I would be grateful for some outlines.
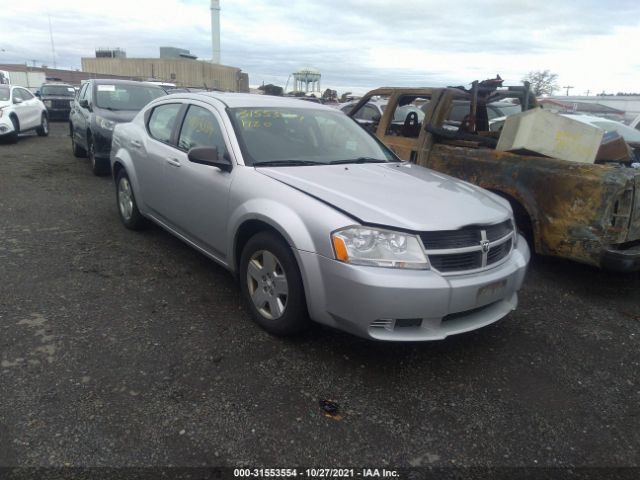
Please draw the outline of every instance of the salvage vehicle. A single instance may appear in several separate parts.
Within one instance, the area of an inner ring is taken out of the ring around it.
[[[49,128],[47,112],[44,105],[41,101],[25,88],[9,85],[0,85],[0,138],[6,138],[12,141],[17,141],[19,134],[34,129],[39,136],[47,136],[49,133]]]
[[[142,82],[123,80],[90,79],[84,83],[73,102],[69,117],[69,123],[72,151],[75,157],[89,157],[91,169],[95,175],[105,175],[109,173],[109,160],[111,148],[112,133],[116,124],[132,120],[141,108],[154,99],[166,95],[165,90],[159,86]]]
[[[144,108],[130,123],[115,126],[111,159],[119,216],[126,228],[139,229],[148,218],[236,274],[253,320],[272,334],[292,334],[308,326],[309,319],[368,338],[395,341],[435,340],[491,324],[515,309],[530,255],[527,243],[516,231],[510,204],[500,197],[457,179],[399,160],[390,150],[335,108],[289,98],[212,92],[176,94],[157,99]]]
[[[492,104],[508,101],[518,103],[522,111],[538,107],[528,85],[503,87],[500,77],[494,80],[473,83],[470,89],[462,87],[436,88],[380,88],[366,94],[348,114],[355,119],[371,100],[384,98],[387,104],[381,119],[359,123],[391,148],[400,158],[456,177],[490,190],[511,202],[519,229],[528,237],[536,252],[542,255],[556,256],[616,271],[636,271],[640,269],[640,171],[627,165],[577,163],[526,153],[495,150],[501,131],[491,131],[489,112]],[[395,111],[407,105],[427,102],[428,106],[423,121],[409,115],[401,125],[393,121]],[[465,102],[469,113],[452,129],[451,115],[452,108],[458,102]]]
[[[43,84],[40,89],[36,94],[44,104],[47,109],[49,119],[59,119],[68,120],[70,111],[73,103],[76,92],[72,85],[61,83]]]

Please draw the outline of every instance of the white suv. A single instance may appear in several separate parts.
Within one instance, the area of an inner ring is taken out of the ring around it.
[[[19,133],[30,130],[35,130],[39,136],[47,136],[49,132],[49,128],[47,112],[45,105],[27,89],[18,86],[6,85],[0,85],[0,138],[8,137],[15,142]]]

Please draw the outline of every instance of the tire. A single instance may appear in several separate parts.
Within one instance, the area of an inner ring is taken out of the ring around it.
[[[72,149],[73,155],[77,158],[85,158],[87,155],[87,151],[75,142],[73,126],[70,130],[71,132],[71,139]]]
[[[90,135],[87,135],[88,156],[90,161],[91,171],[97,176],[103,176],[108,174],[110,169],[108,164],[104,160],[96,158],[95,153],[95,145]]]
[[[42,113],[41,118],[41,122],[40,127],[36,128],[36,132],[38,136],[44,137],[49,135],[49,123],[46,114]]]
[[[145,227],[147,223],[146,219],[139,212],[131,184],[128,175],[123,167],[118,173],[116,180],[116,201],[120,219],[126,228],[133,230],[139,230]]]
[[[244,247],[241,257],[239,275],[242,293],[254,321],[269,333],[280,336],[291,335],[302,331],[309,327],[310,323],[300,271],[290,246],[274,233],[268,232],[260,232],[251,238]]]

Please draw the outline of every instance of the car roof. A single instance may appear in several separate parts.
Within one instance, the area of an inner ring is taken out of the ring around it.
[[[242,93],[220,92],[213,91],[211,92],[188,92],[171,94],[163,98],[164,101],[168,98],[177,98],[206,101],[211,99],[215,99],[223,103],[230,108],[239,108],[260,107],[264,108],[271,107],[280,107],[303,108],[322,109],[332,111],[336,111],[333,108],[313,102],[301,102],[295,97],[282,97],[267,95],[250,94]]]
[[[595,122],[602,122],[616,124],[625,125],[620,122],[602,117],[586,115],[576,114],[560,114],[563,116],[577,120],[583,123],[591,124]]]

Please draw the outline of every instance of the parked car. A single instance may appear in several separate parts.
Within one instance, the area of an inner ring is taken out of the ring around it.
[[[114,127],[111,161],[120,219],[127,228],[139,229],[148,218],[231,271],[239,278],[242,292],[254,321],[274,334],[291,334],[306,327],[310,319],[368,338],[397,341],[432,340],[475,329],[499,320],[515,308],[530,254],[527,243],[517,234],[509,202],[480,188],[421,167],[400,161],[392,152],[341,112],[326,106],[279,97],[209,92],[170,95],[150,102],[131,122]]]
[[[72,85],[61,83],[43,84],[40,89],[36,94],[44,104],[47,109],[49,119],[59,119],[68,120],[70,111],[76,92]]]
[[[77,157],[89,156],[92,171],[97,175],[106,175],[109,171],[109,156],[111,148],[112,133],[116,124],[132,120],[139,110],[152,100],[166,94],[165,90],[158,86],[142,82],[123,80],[90,79],[83,84],[73,103],[69,117],[70,125],[70,132],[73,154]]]
[[[44,105],[41,101],[25,88],[17,86],[7,85],[0,85],[0,137],[16,141],[19,133],[25,132],[31,130],[35,130],[39,136],[47,136],[49,133],[49,128],[47,112]]]

